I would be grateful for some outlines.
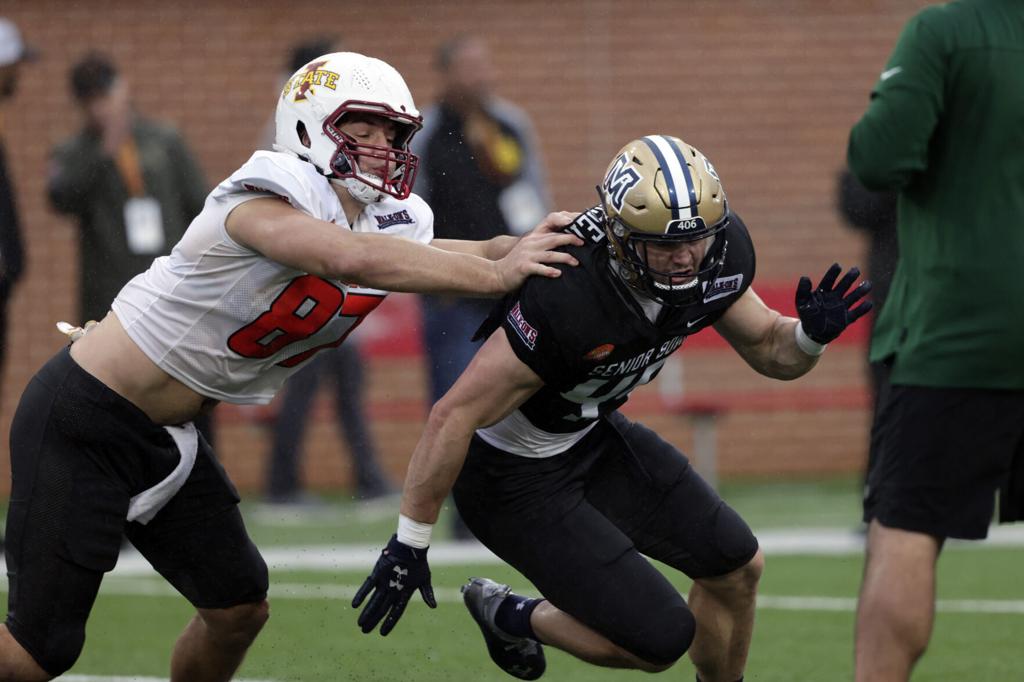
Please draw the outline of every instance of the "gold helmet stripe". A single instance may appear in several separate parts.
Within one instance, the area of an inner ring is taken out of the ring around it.
[[[671,203],[672,219],[677,220],[681,218],[694,218],[697,214],[698,205],[694,183],[687,162],[677,144],[661,135],[650,135],[642,139],[656,157],[665,177]]]

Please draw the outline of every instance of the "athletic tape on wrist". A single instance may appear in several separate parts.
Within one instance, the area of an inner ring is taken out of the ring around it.
[[[433,524],[418,522],[400,513],[397,530],[397,537],[398,541],[408,546],[416,548],[425,548],[429,546],[432,532]]]
[[[801,323],[798,323],[795,328],[795,339],[798,346],[805,354],[812,356],[819,356],[827,349],[827,344],[822,344],[815,341],[806,335]]]

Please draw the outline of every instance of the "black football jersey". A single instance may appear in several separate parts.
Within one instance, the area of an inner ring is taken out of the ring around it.
[[[755,273],[755,257],[752,243],[743,221],[733,212],[723,233],[727,241],[724,265],[716,280],[706,285],[702,303],[680,308],[664,306],[655,323],[649,320],[628,288],[611,269],[600,206],[583,213],[570,228],[584,239],[584,246],[567,248],[579,262],[578,267],[558,266],[563,273],[558,278],[532,277],[496,305],[476,336],[488,336],[500,326],[519,359],[540,376],[546,384],[518,408],[535,427],[550,433],[573,433],[624,404],[633,388],[653,380],[669,355],[681,346],[687,337],[713,325],[750,285]]]

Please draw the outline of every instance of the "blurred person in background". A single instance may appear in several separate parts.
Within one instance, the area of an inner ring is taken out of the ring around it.
[[[194,426],[194,418],[220,400],[243,404],[267,404],[290,375],[319,351],[334,347],[392,291],[498,296],[516,288],[530,275],[561,276],[551,264],[575,264],[573,256],[553,249],[581,241],[571,234],[556,233],[572,216],[554,213],[523,239],[497,238],[483,242],[433,239],[431,210],[411,192],[417,161],[407,145],[422,123],[402,76],[385,62],[352,53],[331,53],[302,67],[278,93],[276,152],[259,151],[214,190],[169,257],[160,257],[119,291],[105,319],[88,329],[67,329],[74,342],[51,358],[26,387],[11,427],[12,490],[7,518],[8,615],[0,630],[0,680],[49,680],[72,668],[84,645],[86,623],[105,573],[116,565],[122,532],[163,577],[197,609],[174,646],[169,670],[172,682],[217,682],[230,679],[267,619],[268,568],[243,525],[237,491]]]
[[[23,244],[15,195],[14,183],[7,166],[5,143],[5,120],[6,108],[16,95],[20,70],[23,63],[35,58],[35,52],[24,43],[17,26],[6,18],[0,17],[0,377],[6,367],[7,345],[7,308],[15,287],[22,274],[24,263]],[[0,534],[0,552],[3,548],[4,540]]]
[[[370,598],[357,620],[362,632],[390,633],[416,589],[434,606],[427,555],[433,525],[450,490],[468,527],[490,550],[530,581],[543,596],[532,598],[511,593],[508,586],[477,577],[463,587],[465,605],[480,628],[491,658],[502,670],[520,679],[537,680],[546,668],[543,643],[596,665],[659,672],[670,667],[688,650],[701,682],[742,681],[754,623],[756,594],[764,557],[749,526],[690,465],[684,454],[649,429],[619,413],[633,389],[653,380],[668,357],[691,335],[713,327],[755,371],[774,379],[793,380],[812,370],[827,345],[869,309],[869,282],[854,286],[860,271],[832,265],[816,288],[803,276],[795,289],[796,319],[769,309],[752,289],[756,254],[746,226],[729,204],[713,165],[697,149],[675,137],[652,135],[627,143],[612,159],[600,188],[601,203],[579,216],[572,228],[589,243],[568,250],[581,263],[556,280],[531,278],[494,308],[478,334],[487,339],[453,387],[433,409],[408,467],[397,530],[353,601],[353,608]],[[692,578],[693,586],[685,599],[648,556]]]
[[[93,52],[74,64],[69,73],[70,89],[85,124],[80,132],[58,145],[52,152],[48,192],[53,209],[76,218],[78,222],[79,268],[78,320],[102,320],[121,288],[134,276],[148,267],[155,257],[168,254],[203,207],[209,185],[181,135],[169,125],[148,120],[134,112],[129,85],[113,61],[106,55]],[[198,425],[204,437],[213,442],[212,412],[201,416]]]
[[[5,366],[7,346],[7,308],[15,286],[22,275],[24,264],[23,244],[15,195],[15,186],[7,166],[4,119],[7,107],[13,100],[17,92],[19,73],[23,63],[35,57],[34,51],[26,46],[16,25],[7,19],[0,17],[0,373]]]
[[[522,234],[548,212],[550,201],[539,145],[531,121],[522,109],[493,93],[495,74],[488,46],[480,37],[459,34],[440,45],[434,63],[443,80],[440,101],[424,110],[424,128],[413,146],[422,163],[415,188],[435,213],[435,234],[440,238],[485,239],[504,234]],[[471,339],[489,311],[489,303],[473,299],[424,296],[422,300],[422,337],[428,372],[430,404],[434,404],[448,391],[480,346]],[[457,538],[473,537],[455,514],[452,531]]]
[[[893,190],[877,192],[866,189],[848,169],[844,168],[837,176],[836,197],[836,206],[846,225],[868,236],[867,276],[872,283],[872,300],[875,312],[869,319],[872,325],[887,298],[897,261],[898,249],[896,230],[897,216],[897,195]],[[885,364],[881,362],[871,362],[866,358],[867,372],[870,383],[873,414],[879,402],[879,392],[887,372]],[[868,474],[873,463],[873,450],[869,450],[862,483],[866,484]]]
[[[360,500],[369,500],[396,493],[395,488],[380,468],[365,406],[365,386],[362,355],[357,337],[353,336],[337,347],[318,354],[285,383],[273,424],[273,439],[265,483],[265,501],[271,504],[302,508],[317,505],[319,500],[305,492],[299,476],[303,444],[318,387],[324,378],[333,388],[333,402],[337,424],[342,427],[354,470],[354,497]],[[320,56],[340,49],[340,39],[324,36],[296,44],[291,51],[287,77]],[[259,146],[264,149],[271,149],[274,141],[274,121],[270,120]]]
[[[874,326],[870,359],[888,365],[870,438],[875,458],[864,500],[864,519],[868,526],[866,561],[857,612],[855,674],[857,682],[904,682],[926,649],[935,620],[936,564],[946,538],[983,539],[988,535],[998,490],[1000,522],[1024,519],[1024,282],[1019,274],[1024,258],[1024,4],[1017,0],[960,0],[920,10],[906,25],[873,90],[867,110],[850,132],[848,166],[868,189],[898,191],[898,261],[888,298]]]

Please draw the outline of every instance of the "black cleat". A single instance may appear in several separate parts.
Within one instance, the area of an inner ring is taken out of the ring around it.
[[[495,623],[495,616],[499,606],[511,592],[508,585],[500,584],[485,578],[471,578],[470,582],[461,588],[465,604],[473,618],[481,629],[490,657],[505,672],[519,679],[526,680],[536,680],[542,676],[546,668],[546,663],[541,643],[531,638],[510,636],[499,629]]]

